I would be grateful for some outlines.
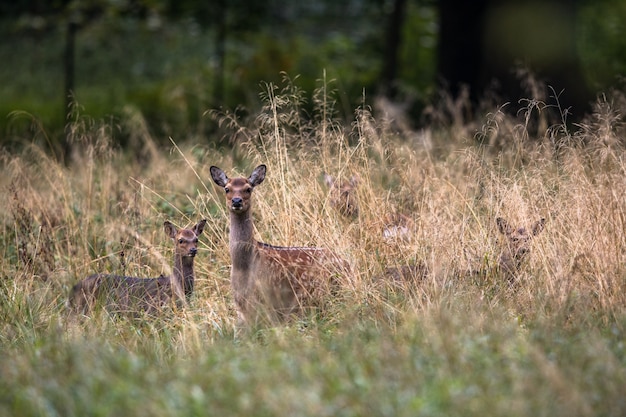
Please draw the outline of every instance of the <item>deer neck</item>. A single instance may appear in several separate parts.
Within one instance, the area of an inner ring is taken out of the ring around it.
[[[179,254],[174,254],[174,260],[173,277],[175,284],[182,288],[186,297],[189,298],[193,292],[194,282],[194,269],[193,267],[194,257],[188,256],[183,256]]]
[[[229,244],[231,255],[231,261],[235,270],[247,271],[251,266],[255,254],[256,242],[253,236],[254,229],[253,220],[249,209],[242,213],[231,212],[231,219],[229,239]]]

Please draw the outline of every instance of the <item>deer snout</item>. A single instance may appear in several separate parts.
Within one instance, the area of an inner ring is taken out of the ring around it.
[[[189,249],[189,253],[188,256],[195,257],[197,253],[197,248],[195,247],[193,247]]]
[[[231,209],[234,210],[241,210],[243,207],[243,199],[239,197],[235,197],[231,199]]]
[[[522,259],[528,255],[530,251],[529,248],[524,247],[520,247],[516,252],[516,258],[518,259]]]

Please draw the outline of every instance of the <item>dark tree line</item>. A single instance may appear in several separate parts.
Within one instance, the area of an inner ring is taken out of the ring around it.
[[[397,95],[402,63],[399,59],[408,7],[412,5],[431,5],[438,11],[437,82],[456,96],[461,88],[469,88],[471,100],[477,103],[487,90],[495,91],[501,99],[516,103],[520,97],[528,97],[514,68],[526,68],[555,90],[564,107],[571,107],[575,117],[581,117],[593,97],[582,74],[575,45],[577,8],[583,0],[531,0],[523,2],[510,0],[351,0],[353,4],[365,9],[380,11],[382,19],[371,24],[380,26],[380,73],[377,90],[393,98]],[[251,33],[263,26],[283,24],[295,16],[285,11],[289,8],[288,2],[273,0],[262,2],[247,0],[129,0],[121,1],[99,0],[86,1],[72,0],[26,0],[0,1],[0,13],[6,17],[18,17],[26,14],[44,17],[50,26],[66,26],[66,37],[64,59],[66,113],[69,109],[70,97],[75,87],[74,76],[75,45],[82,29],[95,20],[104,16],[130,16],[142,20],[155,13],[174,20],[192,17],[201,26],[209,29],[214,33],[216,69],[213,91],[215,102],[222,102],[224,94],[225,65],[228,41],[241,32]],[[335,7],[331,1],[319,0],[319,4],[330,10]]]
[[[527,66],[557,90],[565,89],[564,95],[572,104],[581,105],[589,96],[582,78],[575,48],[576,30],[576,8],[581,0],[531,0],[523,2],[511,0],[363,0],[355,3],[369,3],[387,12],[383,44],[380,86],[393,97],[399,70],[398,51],[403,40],[402,33],[408,2],[435,4],[439,14],[439,34],[437,64],[439,78],[454,94],[463,85],[469,87],[473,98],[478,98],[480,94],[496,82],[504,96],[519,97],[519,82],[512,70],[517,65]],[[208,1],[188,0],[131,0],[112,2],[107,0],[79,1],[75,0],[33,1],[20,0],[12,1],[0,1],[0,11],[6,16],[27,14],[43,16],[51,20],[52,24],[65,23],[68,32],[66,65],[71,76],[71,54],[75,37],[81,28],[103,15],[133,16],[144,18],[154,11],[174,19],[192,15],[202,26],[214,28],[218,60],[223,67],[225,43],[230,36],[241,31],[252,31],[264,24],[273,23],[272,16],[280,13],[281,1],[219,0]],[[74,86],[70,80],[67,87]]]
[[[472,100],[477,101],[486,90],[493,89],[504,99],[515,103],[521,98],[529,98],[515,69],[521,67],[535,74],[538,79],[554,89],[564,107],[571,107],[573,116],[580,118],[587,109],[593,96],[583,76],[576,48],[576,7],[580,2],[576,0],[532,0],[523,2],[512,0],[438,0],[440,18],[440,35],[438,51],[438,73],[443,83],[456,95],[463,86],[469,87]]]

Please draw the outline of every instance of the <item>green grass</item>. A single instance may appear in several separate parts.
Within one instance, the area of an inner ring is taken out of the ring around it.
[[[294,415],[620,416],[626,413],[626,311],[626,194],[626,150],[620,97],[598,105],[595,114],[574,131],[552,128],[531,135],[524,124],[496,112],[484,121],[482,145],[472,139],[477,129],[466,121],[448,128],[418,132],[392,130],[393,124],[359,109],[350,130],[330,118],[332,100],[317,100],[313,119],[300,119],[298,93],[268,89],[262,111],[247,124],[232,125],[238,135],[234,151],[221,151],[195,143],[172,143],[171,149],[158,148],[138,113],[127,122],[139,153],[130,156],[114,147],[108,124],[79,119],[71,126],[76,146],[69,168],[32,145],[19,155],[3,152],[0,212],[0,416],[92,416]],[[254,191],[254,210],[258,237],[272,244],[330,246],[352,263],[354,273],[324,311],[275,328],[237,329],[229,285],[228,221],[222,195],[210,181],[209,165],[247,175],[258,162],[268,164],[267,180]],[[65,308],[68,291],[77,280],[98,270],[152,277],[166,271],[173,248],[160,227],[165,218],[182,227],[202,218],[208,219],[196,263],[197,287],[189,307],[154,319],[113,318],[101,311],[85,319],[69,315]],[[493,269],[478,275],[467,272],[494,263],[501,244],[495,223],[497,215],[526,226],[541,216],[547,219],[545,231],[534,240],[530,255],[512,287]],[[358,174],[360,213],[356,220],[346,220],[330,207],[322,172],[345,177]],[[381,216],[394,211],[410,215],[416,223],[409,240],[383,241]],[[421,261],[431,270],[424,282],[391,283],[379,277],[384,267]]]

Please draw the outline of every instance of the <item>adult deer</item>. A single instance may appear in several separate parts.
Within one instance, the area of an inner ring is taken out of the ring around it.
[[[251,198],[253,189],[264,181],[266,173],[266,165],[258,165],[248,178],[242,177],[230,178],[218,167],[212,166],[210,170],[213,181],[225,191],[227,208],[230,214],[229,246],[232,264],[231,275],[231,285],[240,323],[254,324],[259,322],[274,323],[283,321],[293,315],[317,306],[327,298],[336,284],[336,276],[349,272],[349,266],[334,253],[324,248],[312,247],[291,247],[275,246],[255,240]]]
[[[178,229],[169,221],[164,221],[164,230],[167,236],[174,240],[175,246],[172,275],[153,278],[141,278],[99,273],[90,276],[77,283],[71,290],[69,298],[69,305],[72,310],[86,314],[96,305],[100,303],[107,311],[114,313],[134,313],[145,312],[149,314],[153,314],[174,301],[180,308],[191,296],[193,291],[195,278],[194,269],[194,260],[197,253],[198,236],[202,234],[207,220],[202,220],[190,229]]]

